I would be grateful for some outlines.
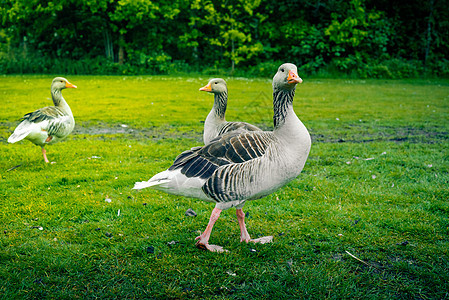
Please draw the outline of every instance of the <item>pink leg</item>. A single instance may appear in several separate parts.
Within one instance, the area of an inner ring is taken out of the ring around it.
[[[199,236],[195,239],[197,240],[196,245],[198,248],[211,251],[214,252],[221,252],[228,251],[219,246],[215,245],[211,245],[208,243],[211,233],[213,227],[215,223],[218,219],[222,210],[217,208],[214,208],[211,215],[210,219],[205,231]]]
[[[240,241],[241,242],[245,241],[246,243],[250,242],[259,243],[265,244],[263,243],[268,243],[272,242],[273,238],[273,236],[267,236],[256,239],[251,239],[246,227],[244,220],[245,219],[245,215],[242,209],[236,209],[236,211],[237,217],[241,232],[241,236]]]
[[[44,159],[46,163],[49,163],[49,159],[48,161],[46,154],[46,151],[44,147],[42,147],[42,152]]]
[[[241,231],[241,235],[240,242],[242,242],[244,241],[248,243],[251,239],[246,227],[244,220],[245,218],[245,214],[242,209],[236,209],[236,213],[239,225]]]

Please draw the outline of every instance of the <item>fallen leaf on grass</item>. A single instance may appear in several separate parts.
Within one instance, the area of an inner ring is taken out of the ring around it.
[[[14,166],[10,168],[7,170],[5,171],[7,172],[11,171],[21,166],[20,164],[15,166]]]
[[[353,258],[362,263],[366,265],[367,266],[372,267],[376,269],[379,269],[373,265],[366,262],[358,258],[349,252],[348,251],[344,251]]]
[[[288,267],[291,268],[293,265],[293,258],[290,259],[286,261],[288,262],[286,262]]]
[[[190,207],[185,213],[186,216],[196,217],[197,215],[195,211],[193,211]]]
[[[169,242],[166,244],[170,247],[174,245],[179,243],[179,241],[176,241],[174,240]]]
[[[361,218],[359,218],[355,220],[353,224],[354,225],[358,224],[360,222]]]
[[[404,241],[400,243],[398,243],[395,245],[405,246],[409,244],[409,242],[408,241]]]

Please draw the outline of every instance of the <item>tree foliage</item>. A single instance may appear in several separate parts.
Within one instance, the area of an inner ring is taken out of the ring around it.
[[[269,75],[280,62],[290,61],[300,65],[303,72],[314,73],[338,71],[363,77],[399,77],[416,76],[424,72],[436,75],[449,75],[449,13],[443,0],[416,1],[356,0],[347,1],[339,0],[322,1],[318,0],[279,1],[259,0],[170,0],[59,0],[53,1],[31,0],[0,0],[0,65],[2,73],[21,72],[130,73],[166,73],[175,70],[185,71],[192,70],[201,71],[209,69],[252,72],[261,75]]]

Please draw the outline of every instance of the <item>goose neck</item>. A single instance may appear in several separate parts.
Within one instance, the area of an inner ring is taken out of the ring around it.
[[[218,118],[223,119],[225,118],[225,114],[227,106],[227,93],[225,90],[224,92],[216,93],[214,95],[214,102],[213,109],[215,113],[215,114]]]
[[[285,122],[289,110],[292,106],[293,100],[295,93],[295,89],[289,91],[279,90],[273,92],[273,100],[274,116],[273,114],[274,127],[275,129],[281,127]]]
[[[62,95],[62,91],[63,90],[59,89],[52,88],[51,93],[53,102],[55,106],[66,112],[66,113],[70,115],[72,114],[71,110],[69,106],[65,100]]]

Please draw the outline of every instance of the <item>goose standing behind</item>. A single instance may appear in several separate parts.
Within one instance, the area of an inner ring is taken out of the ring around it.
[[[306,128],[296,115],[292,104],[295,92],[296,84],[303,81],[298,77],[296,65],[291,64],[282,64],[273,79],[274,130],[270,132],[264,131],[256,131],[240,133],[231,133],[220,136],[204,147],[195,147],[180,154],[169,169],[153,176],[149,181],[136,183],[133,189],[141,189],[149,187],[172,194],[197,198],[207,201],[216,203],[205,231],[197,239],[197,247],[208,250],[221,252],[225,251],[222,247],[208,244],[212,229],[222,210],[232,207],[236,207],[236,213],[241,232],[240,241],[265,243],[272,241],[272,236],[255,239],[250,238],[244,221],[245,215],[242,210],[246,200],[251,200],[261,198],[270,194],[297,177],[303,169],[309,153],[311,144],[310,136]]]
[[[41,146],[43,156],[46,163],[50,163],[46,155],[45,144],[52,144],[64,138],[71,133],[74,128],[75,123],[71,109],[65,100],[62,96],[62,89],[69,88],[78,88],[63,77],[57,77],[53,79],[51,86],[51,94],[54,106],[45,107],[37,110],[24,116],[12,135],[8,139],[8,143],[14,143],[23,139],[27,139],[36,145]]]
[[[204,123],[204,130],[203,139],[205,144],[210,143],[215,138],[226,133],[233,132],[239,133],[247,131],[261,131],[261,129],[251,124],[243,122],[229,122],[225,120],[225,112],[226,114],[228,96],[227,85],[224,79],[220,78],[214,78],[209,81],[207,85],[198,90],[209,92],[214,94],[214,104]]]

